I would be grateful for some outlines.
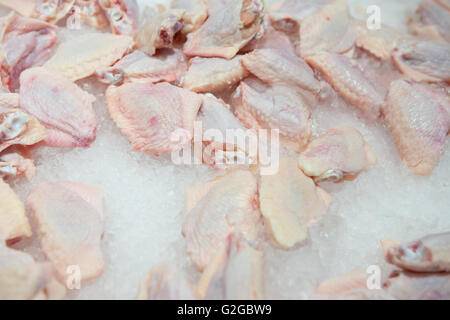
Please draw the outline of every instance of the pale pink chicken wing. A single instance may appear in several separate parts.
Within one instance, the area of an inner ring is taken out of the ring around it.
[[[321,299],[344,300],[369,300],[373,299],[380,300],[391,300],[394,298],[391,296],[381,288],[377,288],[369,289],[368,282],[370,274],[369,274],[359,267],[347,273],[340,275],[334,278],[328,279],[318,285],[315,292],[316,298]]]
[[[53,264],[60,280],[64,282],[68,273],[68,267],[75,266],[79,267],[81,280],[88,280],[100,276],[104,268],[104,262],[101,247],[101,241],[103,234],[103,200],[100,189],[72,182],[57,182],[53,183],[45,182],[34,188],[28,196],[27,203],[33,213],[33,217],[36,222],[42,250],[45,255]]]
[[[218,250],[213,262],[207,267],[199,281],[197,288],[197,292],[201,298],[210,299],[243,300],[259,300],[264,299],[264,283],[263,252],[253,248],[240,234],[231,234],[227,240],[227,244],[222,251]]]
[[[256,249],[250,246],[246,240],[241,238],[235,239],[237,240],[232,239],[228,251],[228,259],[227,264],[224,270],[224,292],[226,299],[233,300],[246,300],[250,299],[255,300],[260,300],[264,299],[264,268],[263,255],[262,251]]]
[[[29,182],[34,178],[36,169],[33,160],[25,157],[17,150],[10,148],[4,153],[0,154],[0,178],[3,177],[25,175],[25,176]]]
[[[260,215],[257,209],[257,180],[249,171],[235,170],[220,178],[203,186],[197,187],[189,193],[188,204],[192,209],[187,212],[183,226],[182,233],[186,241],[188,254],[193,263],[199,271],[203,271],[212,261],[215,255],[220,249],[225,247],[227,239],[233,232],[242,232],[246,239],[255,240],[257,236],[260,219]]]
[[[2,84],[13,90],[17,89],[19,85],[19,78],[22,71],[31,67],[42,64],[51,56],[52,48],[56,41],[57,35],[57,28],[54,26],[36,19],[24,18],[13,12],[7,16],[0,18],[0,41],[2,53],[0,54],[1,76]]]
[[[344,55],[323,52],[319,54],[308,57],[307,62],[322,73],[324,77],[337,92],[346,100],[362,110],[365,114],[371,118],[377,118],[380,116],[381,108],[384,102],[385,95],[380,86],[369,79],[357,66],[353,65],[351,59]]]
[[[245,129],[241,123],[236,118],[231,111],[230,106],[220,99],[211,94],[202,94],[203,101],[202,106],[198,114],[197,121],[201,121],[203,126],[203,131],[210,129],[216,129],[222,132],[225,139],[226,130],[234,130]]]
[[[16,250],[12,249],[0,244],[0,300],[28,300],[35,299],[41,296],[47,285],[51,283],[53,275],[53,270],[50,263],[37,263],[29,254]]]
[[[230,59],[243,47],[261,31],[261,23],[263,12],[263,2],[260,0],[207,0],[209,16],[200,28],[194,32],[188,34],[184,49],[185,54],[189,56],[218,57]]]
[[[178,80],[184,75],[187,69],[187,63],[184,54],[179,50],[163,49],[156,55],[151,57],[141,51],[136,51],[124,57],[113,66],[97,70],[96,75],[97,79],[102,83],[115,85],[124,82],[156,82],[165,81],[170,82]]]
[[[314,178],[316,182],[327,180],[338,182],[344,179],[351,179],[361,172],[376,164],[377,158],[363,137],[357,130],[350,127],[336,127],[331,129],[321,136],[311,142],[304,151],[300,154],[298,162],[300,168],[306,175]]]
[[[38,121],[36,118],[20,109],[16,107],[14,108],[0,106],[0,152],[13,145],[33,145],[45,139],[47,135],[46,130]]]
[[[400,44],[407,41],[411,41],[412,37],[406,34],[403,34],[393,28],[383,25],[382,25],[380,29],[372,30],[367,28],[366,22],[362,21],[355,21],[354,25],[356,36],[355,46],[370,53],[374,56],[384,61],[387,61],[391,59],[391,54],[395,47]]]
[[[422,2],[417,10],[418,19],[410,19],[409,24],[409,29],[411,33],[426,40],[429,40],[441,43],[450,43],[450,7],[442,1],[438,0],[426,0]]]
[[[441,81],[450,82],[450,44],[441,44],[429,41],[419,41],[417,42],[407,42],[400,45],[393,50],[392,57],[398,68],[408,77],[415,81],[434,82],[439,82]]]
[[[12,93],[6,88],[0,86],[0,106],[6,108],[17,108],[20,106],[19,99],[19,94],[17,93]]]
[[[445,7],[445,9],[450,11],[450,1],[448,0],[436,0],[438,4],[439,3],[444,9]]]
[[[298,51],[302,57],[306,57],[324,51],[336,53],[344,53],[353,47],[356,35],[353,28],[347,0],[336,0],[331,3],[324,6],[312,15],[307,17],[301,24],[300,31],[300,43]]]
[[[386,261],[397,266],[409,271],[418,272],[450,272],[450,232],[444,233],[432,234],[406,244],[393,245],[388,248],[385,256]]]
[[[183,28],[183,24],[181,20],[185,10],[176,9],[160,12],[152,8],[146,8],[143,15],[139,30],[135,35],[135,39],[138,49],[150,55],[154,55],[157,49],[166,48],[172,48],[174,44],[174,39],[177,33]]]
[[[389,126],[400,156],[414,173],[422,175],[429,175],[437,164],[444,146],[446,137],[450,127],[449,103],[446,98],[437,92],[432,91],[424,85],[403,80],[392,81],[387,98],[386,104],[383,110],[384,117]]]
[[[39,19],[45,21],[52,23],[56,23],[67,15],[73,7],[75,0],[0,0],[0,4],[16,11],[21,15],[26,17]]]
[[[201,96],[185,89],[165,83],[154,84],[148,83],[127,83],[118,87],[110,86],[106,94],[109,112],[114,121],[131,143],[134,149],[154,155],[160,155],[174,150],[190,141],[192,137],[195,119],[202,102]],[[174,141],[176,130],[182,130],[187,134],[186,141]]]
[[[260,42],[256,44],[256,49],[252,52],[243,56],[242,61],[243,65],[254,75],[265,82],[272,84],[277,83],[281,83],[304,89],[314,93],[318,93],[320,89],[319,81],[315,78],[312,70],[306,62],[296,55],[295,49],[285,34],[276,31],[269,27],[267,27],[263,37]]]
[[[357,268],[345,274],[339,275],[334,278],[328,279],[319,284],[316,289],[315,294],[320,297],[335,298],[343,298],[350,297],[351,294],[355,294],[355,291],[363,290],[367,288],[367,274],[362,268]]]
[[[192,32],[196,30],[201,26],[208,16],[208,12],[205,0],[171,0],[171,8],[176,9],[181,9],[185,11],[182,18],[183,24],[183,29],[180,31],[185,34]]]
[[[242,55],[237,55],[233,58],[228,60],[220,58],[208,58],[194,57],[189,62],[189,68],[182,80],[182,86],[187,89],[197,92],[217,92],[222,90],[231,88],[248,75],[248,71],[241,65]]]
[[[80,19],[83,23],[94,28],[101,29],[105,28],[109,26],[109,22],[106,16],[105,12],[100,5],[99,0],[75,0],[74,9],[74,15],[70,19],[74,19],[72,20],[68,20],[68,24],[73,21],[73,23],[77,23],[76,19]]]
[[[295,49],[289,37],[283,33],[277,30],[270,24],[270,20],[265,16],[261,23],[261,27],[264,32],[253,39],[244,47],[241,50],[241,52],[246,53],[256,49],[280,49],[286,45],[286,53],[290,54],[293,50],[295,54]]]
[[[341,294],[350,291],[359,289],[366,288],[367,278],[367,274],[362,268],[357,268],[345,274],[326,280],[318,285],[315,291],[316,294],[321,295],[332,295]]]
[[[270,86],[256,79],[249,78],[241,82],[239,86],[233,95],[232,103],[235,109],[235,113],[237,117],[246,127],[254,129],[264,128],[267,129],[276,129],[280,130],[280,135],[290,141],[294,142],[299,148],[307,144],[311,135],[311,113],[305,103],[300,93],[288,86],[281,84],[277,84]]]
[[[165,261],[153,267],[141,282],[138,291],[137,300],[196,300],[197,298],[192,285],[183,277],[182,273],[177,270],[169,262]]]
[[[442,273],[424,274],[405,272],[394,272],[384,285],[384,290],[390,295],[397,299],[406,300],[450,300],[450,275],[447,273]]]
[[[252,160],[256,161],[256,155],[251,155],[246,145],[245,138],[241,141],[227,139],[227,133],[231,132],[237,136],[241,133],[245,133],[246,129],[233,114],[230,107],[222,100],[215,97],[211,94],[205,94],[203,97],[203,102],[196,121],[201,123],[203,136],[202,138],[203,144],[207,147],[203,149],[202,158],[203,162],[216,168],[224,168],[235,164],[234,159],[237,154],[244,160],[242,164],[249,164]]]
[[[276,29],[294,37],[298,40],[301,23],[309,16],[311,16],[324,6],[334,1],[335,0],[304,0],[300,1],[296,0],[285,0],[280,4],[278,5],[271,10],[269,10],[269,16],[272,24]]]
[[[67,289],[65,285],[58,281],[55,274],[53,276],[47,284],[42,293],[41,294],[44,300],[64,300],[67,294]]]
[[[89,147],[91,143],[95,140],[97,127],[96,117],[92,107],[95,97],[82,90],[75,84],[58,73],[47,70],[43,68],[31,68],[22,73],[20,92],[21,98],[20,103],[22,109],[33,115],[37,118],[45,125],[47,133],[46,143],[51,146],[70,147]]]
[[[137,29],[138,25],[139,12],[139,8],[136,0],[99,0],[99,4],[106,14],[111,26],[112,30],[114,34],[120,34],[133,36]]]
[[[8,184],[0,177],[0,197],[1,201],[0,210],[0,246],[2,246],[2,242],[9,240],[14,240],[31,236],[32,232],[26,213],[24,205]]]
[[[309,225],[314,222],[327,213],[328,206],[331,201],[331,197],[323,190],[315,186],[313,180],[303,174],[303,172],[298,168],[295,160],[290,158],[281,158],[278,171],[275,175],[262,175],[259,189],[260,197],[260,204],[261,212],[264,218],[266,226],[276,244],[284,249],[289,249],[306,239]]]
[[[134,43],[131,37],[123,35],[115,35],[108,33],[87,33],[78,36],[73,39],[65,41],[59,45],[54,55],[46,62],[44,66],[49,69],[56,71],[73,81],[87,77],[95,73],[97,69],[109,67],[119,60],[133,47]]]

